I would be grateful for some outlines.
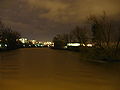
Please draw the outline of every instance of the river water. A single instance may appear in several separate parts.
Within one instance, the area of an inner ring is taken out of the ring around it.
[[[0,54],[0,90],[120,90],[120,64],[118,63],[108,63],[100,62],[102,63],[95,62],[91,62],[85,61],[81,59],[81,55],[79,53],[67,51],[58,50],[54,50],[47,48],[29,48],[27,49],[23,48],[25,49],[14,50],[16,51],[2,52]]]

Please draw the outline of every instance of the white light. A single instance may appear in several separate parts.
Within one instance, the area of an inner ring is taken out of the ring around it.
[[[41,46],[43,46],[42,44]]]
[[[1,43],[0,46],[1,47],[2,47]]]
[[[68,43],[67,46],[80,46],[80,43]]]
[[[85,46],[85,44],[82,45]]]
[[[7,44],[5,44],[5,47],[7,47]]]
[[[88,47],[92,47],[94,45],[90,44],[87,44]]]

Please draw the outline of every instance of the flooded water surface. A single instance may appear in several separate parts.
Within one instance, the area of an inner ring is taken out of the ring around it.
[[[49,48],[29,48],[27,49],[21,49],[13,51],[5,52],[1,52],[0,55],[0,90],[120,90],[120,64],[118,63],[105,63],[89,62],[82,60],[81,61],[81,57],[79,53],[66,51],[47,49]]]

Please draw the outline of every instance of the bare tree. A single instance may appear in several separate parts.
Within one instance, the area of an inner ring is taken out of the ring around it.
[[[0,22],[0,39],[1,43],[6,43],[8,45],[8,49],[12,49],[17,48],[17,41],[16,40],[20,38],[21,35],[17,32],[12,30],[12,28],[7,26],[1,21]]]
[[[107,16],[105,12],[102,16],[98,16],[98,17],[94,15],[90,16],[88,20],[89,21],[91,25],[91,29],[93,34],[93,41],[98,47],[103,48],[109,48],[110,47],[111,35],[112,26],[111,22]]]
[[[87,32],[86,28],[84,27],[85,28],[77,26],[72,32],[73,38],[74,36],[74,41],[79,42],[83,44],[86,44],[88,39]]]
[[[100,50],[104,50],[101,52],[106,55],[103,55],[110,59],[111,58],[116,58],[116,55],[118,55],[120,47],[120,27],[118,30],[118,25],[116,24],[115,26],[114,22],[115,24],[114,20],[110,20],[110,18],[106,15],[105,11],[102,16],[97,16],[93,15],[89,17],[88,21],[89,21],[91,26],[91,30],[93,34],[93,39],[92,39],[96,46],[100,48]]]
[[[115,51],[114,55],[116,56],[119,52],[120,48],[120,28],[117,29],[117,34],[115,34],[116,38],[115,43],[116,43],[115,47]]]

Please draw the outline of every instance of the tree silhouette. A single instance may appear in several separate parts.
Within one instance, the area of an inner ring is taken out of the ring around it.
[[[72,32],[72,34],[74,38],[73,42],[74,41],[78,42],[82,44],[86,44],[88,40],[87,31],[85,27],[84,28],[82,27],[76,26],[76,27]]]
[[[18,44],[17,38],[18,40],[20,38],[20,34],[17,32],[12,30],[12,28],[7,26],[1,21],[0,22],[0,39],[1,43],[3,43],[7,44],[7,48],[10,49],[16,49]]]

